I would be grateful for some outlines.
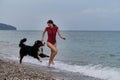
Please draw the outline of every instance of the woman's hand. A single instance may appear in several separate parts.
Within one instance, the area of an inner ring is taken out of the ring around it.
[[[62,35],[59,29],[57,30],[59,31],[57,31],[60,38],[64,40],[65,40],[67,39],[63,36]]]
[[[62,39],[65,40],[66,40],[66,37],[63,36]]]

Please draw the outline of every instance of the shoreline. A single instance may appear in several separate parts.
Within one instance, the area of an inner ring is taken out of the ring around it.
[[[19,64],[18,61],[16,61],[6,58],[0,57],[0,80],[101,80],[103,79],[92,78],[94,77],[87,76],[77,73],[69,72],[56,69],[53,67],[49,68],[46,66],[35,65],[31,63],[23,62],[23,64]]]
[[[17,63],[13,61],[8,61],[1,59],[0,60],[0,80],[58,80],[52,77],[53,76],[48,75],[43,72],[39,70],[35,70],[35,69],[23,64],[23,65]]]

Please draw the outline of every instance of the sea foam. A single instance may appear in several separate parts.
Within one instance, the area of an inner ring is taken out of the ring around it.
[[[110,67],[102,67],[102,65],[73,65],[67,64],[63,62],[59,61],[55,61],[55,65],[53,65],[51,66],[57,69],[66,71],[71,72],[78,73],[88,76],[101,79],[108,80],[120,80],[120,68]],[[41,63],[35,59],[32,58],[28,56],[24,58],[23,61],[24,62],[26,62],[39,65],[43,66],[47,66],[48,60],[43,60],[43,62]],[[18,58],[13,57],[15,58],[10,57],[12,58],[10,59],[16,60],[17,59],[18,61]]]

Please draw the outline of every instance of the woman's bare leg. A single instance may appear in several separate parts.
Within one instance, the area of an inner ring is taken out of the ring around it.
[[[50,67],[51,64],[54,64],[54,57],[56,56],[57,52],[57,50],[55,46],[53,44],[52,46],[50,42],[50,45],[48,42],[48,45],[51,49],[51,54],[48,67]]]
[[[54,64],[54,57],[53,59],[51,62],[54,66],[55,62]],[[57,50],[56,42],[54,45],[56,49]],[[53,54],[53,58],[54,56],[55,57],[57,53],[55,55]],[[52,53],[54,53],[53,49],[52,52]]]
[[[54,51],[51,49],[51,56],[54,56],[53,55]],[[52,62],[50,63],[54,65],[54,61],[50,61]],[[51,59],[50,58],[50,60],[51,60]],[[52,57],[51,57],[51,58],[52,58]]]
[[[54,64],[54,59],[57,53],[57,50],[56,45],[52,45],[51,43],[47,42],[47,46],[51,49],[51,54],[48,66],[49,68],[51,64]]]

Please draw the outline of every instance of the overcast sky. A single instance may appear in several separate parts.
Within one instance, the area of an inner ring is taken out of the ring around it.
[[[0,23],[4,23],[12,25],[18,28],[18,30],[43,30],[47,25],[46,23],[48,19],[52,19],[59,27],[60,29],[65,30],[120,30],[120,0],[0,0]]]

